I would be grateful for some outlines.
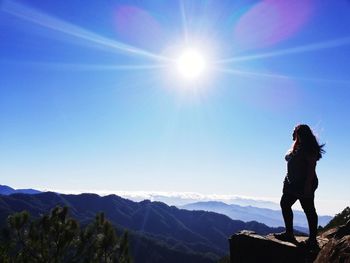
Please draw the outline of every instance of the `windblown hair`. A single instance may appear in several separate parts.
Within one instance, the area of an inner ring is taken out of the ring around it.
[[[292,149],[293,152],[300,150],[313,155],[318,158],[316,159],[318,160],[322,158],[322,154],[326,153],[325,152],[323,148],[325,144],[319,144],[315,136],[309,126],[305,124],[301,124],[296,126],[293,133],[293,137],[295,140]]]

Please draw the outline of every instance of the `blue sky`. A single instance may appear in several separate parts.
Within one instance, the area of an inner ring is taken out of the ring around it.
[[[68,191],[155,191],[196,192],[206,194],[229,194],[278,199],[281,193],[282,183],[286,170],[284,155],[292,143],[291,134],[296,123],[307,123],[312,127],[320,142],[325,143],[327,153],[317,166],[320,185],[316,195],[318,208],[325,213],[335,213],[349,203],[349,142],[350,56],[350,2],[345,0],[333,1],[273,1],[102,1],[1,1],[0,7],[0,183],[19,188],[60,189]],[[195,81],[184,80],[176,71],[176,59],[185,47],[200,48],[208,58],[208,70]]]

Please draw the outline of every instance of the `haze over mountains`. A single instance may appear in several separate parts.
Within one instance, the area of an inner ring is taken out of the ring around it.
[[[271,201],[254,198],[243,197],[234,195],[227,195],[207,194],[207,195],[194,192],[161,192],[139,191],[119,191],[113,193],[135,201],[141,201],[147,199],[154,201],[158,201],[166,203],[170,205],[180,206],[192,203],[198,202],[215,201],[219,201],[223,202],[227,204],[234,204],[242,206],[251,206],[264,208],[275,209],[280,209],[279,204]]]
[[[81,194],[77,195],[48,192],[42,192],[32,189],[14,189],[8,186],[0,185],[0,226],[5,226],[7,215],[24,210],[28,211],[35,217],[49,213],[51,209],[57,206],[69,206],[70,214],[80,222],[80,224],[85,225],[92,221],[97,213],[103,211],[119,232],[126,228],[130,233],[131,247],[135,262],[163,262],[171,257],[172,262],[214,262],[228,254],[228,244],[227,240],[230,235],[244,229],[251,230],[263,235],[270,233],[283,231],[283,221],[279,210],[249,206],[242,206],[235,204],[229,205],[223,202],[214,201],[196,202],[176,207],[157,201],[144,200],[139,202],[132,201],[115,195],[100,196],[96,194]],[[303,213],[295,210],[295,228],[303,233],[307,231],[306,219]],[[319,216],[319,225],[324,225],[329,222],[331,216]],[[169,199],[174,202],[178,198],[184,201],[184,196],[174,196]],[[253,202],[256,200],[240,199],[245,203]],[[272,205],[275,203],[266,201],[265,205]],[[155,198],[165,198],[161,194]],[[187,201],[194,200],[188,197]],[[259,204],[264,206],[264,201]]]
[[[210,211],[226,215],[233,219],[238,219],[244,221],[250,221],[255,220],[257,221],[273,227],[283,226],[284,224],[281,211],[264,208],[260,208],[251,206],[241,206],[233,204],[229,205],[222,202],[210,201],[206,202],[198,202],[185,205],[180,208],[191,210],[199,210]],[[294,223],[295,227],[299,227],[298,230],[305,232],[308,226],[307,221],[305,214],[301,211],[294,211]],[[330,216],[319,216],[319,225],[324,226],[333,218]]]
[[[157,201],[176,206],[179,208],[190,210],[201,210],[214,212],[223,214],[235,220],[241,220],[245,222],[252,221],[257,221],[272,227],[277,227],[284,226],[283,220],[279,205],[271,201],[251,199],[252,198],[244,198],[236,196],[214,195],[204,195],[196,193],[179,193],[175,192],[171,193],[161,192],[152,192],[140,191],[136,192],[118,191],[115,193],[124,198],[139,202],[145,200]],[[294,224],[299,231],[307,232],[307,220],[304,213],[302,211],[294,210]],[[41,191],[32,189],[14,189],[5,185],[0,185],[0,194],[7,195],[15,193],[23,193],[34,194],[41,193]],[[319,225],[324,226],[333,218],[327,215],[319,215]],[[197,203],[196,200],[202,200]],[[103,194],[107,196],[107,192]],[[226,200],[224,201],[218,201],[216,200]]]
[[[132,231],[133,253],[136,258],[145,250],[149,253],[157,254],[159,259],[165,254],[176,253],[171,257],[175,260],[184,257],[186,262],[213,262],[228,253],[228,237],[235,232],[245,229],[254,231],[261,234],[282,231],[282,228],[272,228],[254,221],[245,223],[239,220],[233,220],[226,216],[214,212],[198,211],[190,211],[167,205],[163,203],[146,200],[141,202],[134,202],[115,195],[111,195],[102,197],[95,194],[67,195],[48,192],[33,195],[25,194],[0,195],[0,222],[2,226],[5,224],[7,216],[15,212],[26,210],[35,217],[48,213],[54,206],[69,206],[71,215],[84,225],[92,221],[98,212],[103,211],[108,219],[119,229],[127,229]]]
[[[184,205],[197,202],[214,201],[219,201],[223,202],[227,204],[234,204],[242,206],[251,206],[263,208],[276,209],[280,208],[278,203],[272,201],[266,200],[259,198],[245,197],[234,195],[207,194],[203,194],[195,192],[173,192],[151,191],[115,191],[107,190],[103,191],[99,190],[77,190],[73,191],[61,189],[49,190],[44,190],[42,191],[30,189],[15,189],[5,185],[0,185],[0,194],[11,194],[16,192],[21,193],[27,190],[32,190],[36,193],[41,192],[46,192],[48,191],[67,194],[95,193],[102,196],[113,194],[135,201],[140,201],[147,200],[163,202],[169,205],[181,206]],[[27,193],[31,194],[30,192]]]

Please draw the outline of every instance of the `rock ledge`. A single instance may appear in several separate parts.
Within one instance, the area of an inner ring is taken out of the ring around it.
[[[317,250],[311,250],[307,249],[303,246],[298,245],[288,242],[284,242],[277,239],[272,234],[265,236],[258,235],[254,232],[245,230],[231,236],[229,240],[230,244],[230,259],[231,263],[252,263],[259,262],[284,263],[313,262],[316,258],[319,250],[328,243],[328,239],[320,237],[318,239],[320,249]],[[307,237],[297,236],[296,238],[298,242],[304,241]]]

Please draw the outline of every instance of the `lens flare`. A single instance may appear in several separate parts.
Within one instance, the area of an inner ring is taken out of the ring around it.
[[[301,1],[289,1],[267,0],[265,1],[260,1],[241,17],[235,26],[234,35],[235,40],[240,47],[245,50],[263,48],[272,46],[295,35],[299,31],[300,31],[313,14],[315,0]]]
[[[180,75],[185,78],[185,79],[190,80],[198,79],[203,74],[207,67],[207,63],[205,58],[201,53],[201,52],[197,50],[192,48],[187,48],[189,49],[184,50],[177,60],[176,63],[177,69]]]

